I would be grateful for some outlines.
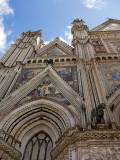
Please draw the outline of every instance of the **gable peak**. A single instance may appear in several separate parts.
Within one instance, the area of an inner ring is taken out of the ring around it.
[[[120,30],[120,20],[115,19],[107,18],[108,20],[96,27],[89,31],[107,31]]]
[[[57,37],[55,37],[57,38],[43,47],[38,49],[37,51],[37,55],[35,56],[43,56],[41,55],[45,56],[49,56],[49,55],[52,56],[57,56],[61,55],[59,56],[64,55],[73,55],[72,51],[73,47],[64,42]],[[55,51],[56,49],[56,53],[55,53],[52,55],[49,53],[50,52],[54,50]],[[50,54],[48,55],[47,55],[48,53]]]

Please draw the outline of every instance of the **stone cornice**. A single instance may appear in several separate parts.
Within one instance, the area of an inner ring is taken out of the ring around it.
[[[20,152],[13,147],[7,143],[0,137],[0,148],[3,152],[4,150],[4,153],[8,154],[11,158],[12,157],[13,160],[19,160],[22,155]]]
[[[94,32],[88,32],[89,36],[89,38],[93,40],[93,39],[97,39],[101,38],[105,40],[120,40],[120,31],[102,31],[98,32],[99,31],[92,33]]]
[[[6,66],[2,63],[4,62],[0,62],[0,68],[4,69],[8,69],[8,70],[12,69],[12,70],[16,68],[18,66],[22,66],[20,67],[26,66],[20,61],[16,61],[15,65],[10,67],[11,66]]]
[[[56,147],[51,153],[52,158],[54,159],[66,148],[67,148],[68,145],[71,145],[77,143],[77,142],[82,143],[83,143],[94,140],[95,141],[116,141],[120,143],[120,130],[86,130],[86,131],[75,133],[74,133],[70,136],[65,136],[64,138]]]
[[[52,59],[56,60],[55,59],[70,58],[74,58],[77,60],[75,61],[70,61],[66,62],[68,61],[60,62],[62,61],[58,62],[54,62],[54,65],[52,66],[60,66],[58,67],[63,66],[74,66],[80,63],[85,65],[89,65],[94,63],[95,61],[99,64],[103,64],[104,62],[104,64],[109,63],[119,64],[120,62],[120,53],[102,53],[100,54],[95,54],[95,57],[91,58],[93,59],[87,60],[78,58],[74,55],[68,56],[67,55],[63,56],[59,56],[53,57],[54,56],[50,57],[52,56],[46,57],[41,57],[40,60],[48,59]],[[22,62],[18,61],[17,61],[15,65],[10,67],[9,66],[5,66],[1,61],[0,64],[0,68],[9,70],[13,70],[14,69],[18,66],[22,67],[23,68],[34,67],[32,68],[39,67],[44,67],[42,68],[46,67],[46,63],[27,63],[23,64]],[[39,60],[39,57],[30,57],[29,56],[28,61],[31,60]],[[112,57],[113,59],[109,59],[108,58],[108,57]],[[114,59],[114,56],[115,57],[118,57],[118,59]],[[104,59],[105,57],[106,59]]]
[[[28,57],[27,61],[28,60],[35,59],[35,60],[40,59],[50,59],[55,58],[53,59],[62,58],[66,58],[64,57],[69,58],[76,58],[76,55],[61,55],[57,56],[47,56],[33,57]]]
[[[97,64],[120,64],[120,59],[114,60],[113,58],[112,60],[106,59],[107,60],[100,59],[99,61],[96,57],[96,60]]]
[[[91,35],[97,35],[95,34],[100,35],[104,34],[102,35],[107,34],[109,34],[107,35],[112,34],[118,34],[119,33],[120,35],[120,30],[113,30],[109,31],[89,31],[88,34]]]
[[[53,67],[61,67],[72,66],[76,66],[77,65],[77,61],[75,62],[71,62],[73,61],[68,62],[64,61],[66,62],[54,62]],[[34,68],[38,67],[42,68],[46,68],[46,63],[34,63],[36,64],[32,63],[26,63],[24,67],[25,68]]]
[[[112,64],[110,63],[115,64],[120,64],[120,59],[109,59],[105,58],[107,59],[101,59],[105,56],[97,56],[92,58],[88,60],[87,60],[80,58],[78,58],[76,62],[78,66],[80,64],[87,66],[87,65],[91,65],[95,63],[99,65],[102,64]]]
[[[100,56],[120,56],[120,53],[99,53],[95,54],[95,57]]]

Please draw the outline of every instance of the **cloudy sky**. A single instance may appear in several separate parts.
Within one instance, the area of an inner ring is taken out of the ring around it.
[[[53,40],[57,37],[61,37],[60,38],[68,43],[70,43],[72,38],[70,31],[72,24],[71,24],[73,20],[77,18],[82,19],[86,22],[86,26],[87,24],[90,30],[91,29],[104,22],[107,21],[107,18],[118,19],[120,20],[120,0],[0,0],[0,58],[6,52],[11,45],[11,43],[14,43],[21,33],[29,30],[34,31],[42,29],[43,33],[42,38],[45,42],[46,43]]]

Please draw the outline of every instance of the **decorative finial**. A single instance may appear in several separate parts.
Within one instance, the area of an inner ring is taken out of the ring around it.
[[[31,30],[30,30],[26,32],[28,33],[26,34],[31,35]]]
[[[76,21],[75,19],[72,24],[75,26],[82,27],[84,24],[85,22],[81,19],[80,21],[77,17]]]
[[[39,36],[42,37],[42,30],[39,30],[38,33]]]
[[[59,37],[56,37],[56,40],[59,40]]]
[[[38,30],[40,31],[37,31],[38,37],[37,38],[37,42],[36,49],[42,48],[44,46],[44,42],[41,40],[42,34],[42,30]]]
[[[105,19],[111,20],[111,18],[107,18]]]

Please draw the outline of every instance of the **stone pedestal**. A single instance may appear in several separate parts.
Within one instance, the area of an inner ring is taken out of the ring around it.
[[[104,124],[98,124],[97,127],[99,129],[105,129],[106,125]]]

